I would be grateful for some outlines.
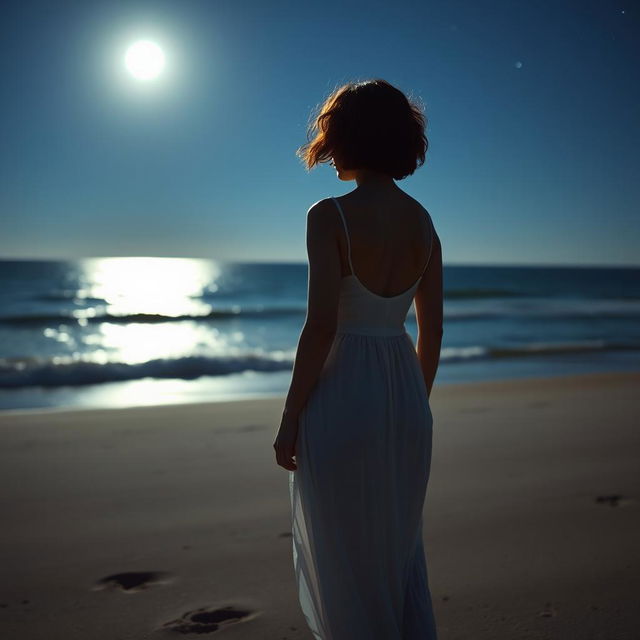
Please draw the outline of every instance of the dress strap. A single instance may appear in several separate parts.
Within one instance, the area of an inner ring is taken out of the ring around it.
[[[347,242],[348,258],[349,265],[351,270],[351,274],[355,275],[351,259],[351,247],[349,234],[347,225],[346,220],[344,216],[342,208],[340,204],[335,197],[330,197],[335,203],[338,209],[345,231],[346,238]]]
[[[335,197],[330,198],[335,202],[344,227],[346,237],[348,254],[348,260],[351,272],[355,277],[355,273],[351,258],[351,246],[347,223],[341,206]],[[422,278],[430,262],[433,248],[435,232],[432,220],[430,214],[426,211],[431,231],[430,247],[427,261],[418,279]]]

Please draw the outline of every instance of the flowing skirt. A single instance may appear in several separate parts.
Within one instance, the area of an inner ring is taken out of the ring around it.
[[[297,470],[289,472],[289,493],[291,502],[293,558],[301,608],[316,640],[437,640],[437,634],[431,599],[423,540],[423,510],[430,470],[433,420],[423,376],[411,337],[406,332],[400,335],[368,335],[338,332],[317,383],[301,413],[296,448]]]

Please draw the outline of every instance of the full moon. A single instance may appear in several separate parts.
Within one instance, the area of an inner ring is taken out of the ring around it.
[[[147,40],[141,40],[132,44],[127,50],[125,56],[125,66],[132,76],[139,80],[151,80],[156,78],[160,75],[164,68],[165,62],[165,57],[161,48],[154,42]]]

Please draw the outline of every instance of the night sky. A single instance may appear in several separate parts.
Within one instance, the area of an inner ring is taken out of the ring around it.
[[[428,207],[442,240],[444,264],[639,264],[640,225],[639,5],[610,2],[529,1],[347,2],[256,1],[84,2],[5,2],[1,24],[0,258],[71,258],[85,256],[186,256],[227,260],[305,261],[305,211],[319,199],[352,191],[356,182],[341,182],[327,164],[307,173],[294,152],[304,141],[311,110],[342,82],[382,77],[425,105],[430,145],[425,165],[397,184]],[[165,55],[166,67],[156,80],[140,81],[129,74],[123,61],[127,46],[142,38],[156,42]]]

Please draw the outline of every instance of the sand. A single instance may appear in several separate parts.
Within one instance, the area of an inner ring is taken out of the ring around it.
[[[6,411],[0,413],[0,472],[1,528],[0,639],[142,640],[202,632],[229,639],[311,639],[298,604],[292,564],[287,472],[276,465],[272,445],[284,398],[105,410]],[[425,509],[425,545],[440,640],[600,639],[620,640],[640,638],[640,374],[625,373],[435,386],[431,398],[434,421],[433,462]]]

